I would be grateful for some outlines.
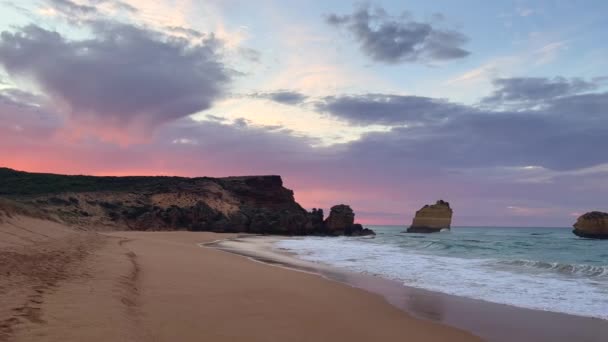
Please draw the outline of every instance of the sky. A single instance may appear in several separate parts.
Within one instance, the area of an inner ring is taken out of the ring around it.
[[[529,1],[345,1],[123,0],[0,0],[0,166],[29,171],[73,174],[215,176],[279,174],[304,208],[328,208],[342,202],[353,206],[357,220],[365,224],[409,224],[416,210],[441,198],[452,203],[455,226],[570,226],[582,212],[608,209],[608,47],[606,42],[608,2],[565,0]]]

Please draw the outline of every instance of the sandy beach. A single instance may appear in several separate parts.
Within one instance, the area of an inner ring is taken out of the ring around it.
[[[198,244],[234,237],[229,234],[174,232],[125,232],[99,233],[74,230],[52,222],[30,218],[12,217],[1,224],[0,277],[0,341],[306,341],[388,341],[397,340],[420,341],[474,341],[479,339],[469,333],[437,323],[413,317],[386,302],[381,296],[325,279],[317,275],[271,266],[211,248],[203,248]]]
[[[233,239],[227,239],[212,243],[207,246],[242,255],[264,263],[321,275],[328,279],[383,296],[387,302],[413,316],[465,330],[488,341],[499,342],[522,341],[552,341],[556,342],[579,341],[602,341],[608,332],[608,321],[596,318],[579,316],[543,310],[530,309],[437,292],[410,286],[401,282],[377,276],[350,271],[346,269],[333,267],[323,263],[307,261],[278,246],[279,242],[287,240],[299,240],[304,238],[291,238],[271,236],[244,236]]]

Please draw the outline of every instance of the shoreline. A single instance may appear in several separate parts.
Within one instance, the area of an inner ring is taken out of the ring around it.
[[[302,341],[455,341],[554,341],[577,340],[597,341],[608,333],[608,325],[603,321],[522,309],[405,287],[399,283],[377,277],[350,272],[298,259],[286,251],[272,248],[272,244],[287,237],[211,233],[207,232],[145,232],[133,231],[91,232],[39,219],[14,217],[0,223],[0,233],[5,238],[0,243],[0,275],[0,288],[5,289],[0,298],[0,341],[100,341],[117,340],[140,341]]]
[[[380,296],[322,278],[316,275],[273,267],[213,248],[201,248],[200,244],[239,237],[235,234],[220,234],[204,232],[145,232],[133,231],[89,232],[42,220],[23,218],[10,218],[0,223],[0,235],[7,238],[0,242],[0,289],[0,341],[227,341],[293,341],[298,342],[321,341],[449,341],[460,342],[479,341],[478,337],[460,329],[416,318],[385,302]]]
[[[372,275],[357,273],[323,264],[306,261],[298,258],[295,254],[272,247],[275,242],[286,238],[271,236],[250,236],[216,241],[204,245],[204,247],[213,248],[240,255],[259,262],[303,272],[312,273],[327,279],[382,296],[390,304],[415,317],[436,322],[464,330],[489,341],[538,341],[542,340],[561,341],[581,340],[590,341],[603,341],[603,337],[608,335],[608,320],[519,307],[452,295],[408,286],[396,281]]]

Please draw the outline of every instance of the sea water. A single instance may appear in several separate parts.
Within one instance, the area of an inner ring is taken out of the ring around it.
[[[460,296],[527,308],[608,319],[608,240],[593,240],[575,237],[568,228],[454,227],[451,231],[431,234],[411,234],[401,233],[406,227],[386,226],[369,226],[378,233],[374,238],[364,237],[309,237],[281,240],[274,246],[290,251],[305,260],[322,263],[352,271],[374,275],[398,281],[405,285]]]

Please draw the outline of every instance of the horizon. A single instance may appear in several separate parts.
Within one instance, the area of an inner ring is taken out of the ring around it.
[[[137,176],[226,177],[230,175],[281,175],[285,186],[294,191],[296,201],[309,210],[344,203],[353,207],[359,221],[367,225],[408,224],[417,210],[442,198],[454,208],[454,226],[570,227],[585,211],[605,211],[608,192],[608,49],[600,44],[608,30],[608,3],[593,0],[583,4],[554,1],[448,2],[346,1],[287,4],[271,0],[258,2],[166,0],[153,3],[140,0],[26,0],[18,4],[0,3],[0,125],[0,161],[9,168],[31,172],[104,176]]]

